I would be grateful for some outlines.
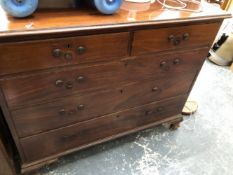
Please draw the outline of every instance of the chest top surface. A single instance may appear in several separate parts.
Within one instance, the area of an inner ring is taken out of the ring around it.
[[[198,13],[196,12],[180,11],[163,9],[161,5],[157,3],[151,4],[148,6],[144,5],[130,4],[124,3],[122,7],[116,14],[108,16],[104,16],[93,10],[87,9],[78,9],[56,10],[39,10],[30,17],[23,19],[16,19],[12,17],[6,15],[2,9],[0,9],[0,37],[23,35],[31,35],[41,33],[47,34],[48,33],[54,33],[67,32],[87,30],[106,29],[113,28],[117,28],[137,26],[154,25],[161,24],[198,21],[219,20],[230,17],[230,13],[223,11],[217,7],[203,1],[202,6],[202,11]],[[197,10],[197,6],[193,4],[189,4],[187,8]]]

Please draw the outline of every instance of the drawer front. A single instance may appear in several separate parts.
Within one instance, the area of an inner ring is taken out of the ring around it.
[[[144,54],[152,52],[165,51],[163,50],[175,49],[192,48],[200,46],[211,46],[212,43],[219,29],[220,25],[219,23],[213,23],[211,24],[193,25],[177,27],[163,28],[159,29],[147,30],[136,31],[134,37],[134,39],[132,49],[132,55],[137,55]]]
[[[72,94],[81,95],[85,92],[90,92],[102,89],[109,89],[118,87],[130,83],[147,79],[168,79],[170,77],[178,77],[186,73],[195,74],[202,64],[206,55],[208,52],[208,48],[201,49],[191,50],[184,52],[180,52],[158,55],[149,55],[130,60],[126,60],[119,62],[96,66],[83,68],[75,68],[74,70],[55,72],[28,77],[23,78],[11,79],[0,81],[3,90],[8,103],[8,106],[13,109],[23,105],[29,105],[43,102],[47,102],[51,99],[65,97]]]
[[[73,125],[68,127],[52,131],[27,138],[21,139],[21,144],[28,162],[37,160],[45,157],[54,155],[70,149],[80,147],[102,139],[135,129],[135,128],[158,121],[167,117],[179,114],[181,110],[186,99],[186,96],[181,96],[176,98],[154,103],[137,108],[131,109],[126,111],[113,114],[78,124]]]
[[[135,83],[118,88],[113,90],[90,93],[86,93],[81,96],[73,96],[60,100],[49,103],[12,111],[13,120],[17,131],[19,136],[22,137],[40,133],[46,131],[69,125],[73,123],[79,122],[87,120],[111,113],[120,111],[128,108],[142,105],[156,101],[166,98],[184,94],[188,92],[194,78],[194,74],[186,74],[176,78],[163,79],[155,81],[146,81],[138,83]]]
[[[0,67],[0,75],[22,72],[28,71],[48,68],[67,65],[74,64],[92,62],[103,60],[106,60],[117,57],[122,57],[127,56],[128,52],[128,33],[117,33],[113,34],[107,34],[99,35],[83,36],[71,38],[48,40],[35,42],[31,42],[8,44],[0,45],[1,54],[0,58],[1,62]]]

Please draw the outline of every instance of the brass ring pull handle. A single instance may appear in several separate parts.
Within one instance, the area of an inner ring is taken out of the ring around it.
[[[175,36],[173,35],[169,35],[168,40],[170,41],[168,42],[173,42],[175,40]]]
[[[169,42],[176,46],[177,45],[179,45],[180,44],[182,39],[181,36],[177,36],[171,35],[168,37]]]
[[[85,46],[79,46],[77,49],[77,53],[80,55],[85,53],[86,49]]]
[[[175,44],[175,46],[180,44],[181,42],[181,37],[176,37],[176,38],[173,43],[174,46]]]
[[[184,41],[189,40],[190,36],[190,34],[188,33],[184,33],[182,36],[178,35],[177,36],[173,35],[169,35],[168,39],[170,43],[174,45],[175,46],[180,44],[182,40]]]
[[[183,36],[183,40],[189,40],[190,36],[190,34],[188,33],[184,33]]]
[[[73,87],[73,83],[70,81],[67,82],[65,87],[67,88],[65,89],[72,89]]]
[[[176,65],[180,64],[181,60],[179,58],[175,58],[177,59],[174,59],[173,64]]]

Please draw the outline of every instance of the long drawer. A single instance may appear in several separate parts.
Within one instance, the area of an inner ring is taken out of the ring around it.
[[[3,90],[9,107],[14,109],[21,106],[47,102],[52,99],[64,97],[71,94],[82,95],[83,92],[89,92],[104,89],[110,89],[134,82],[150,79],[169,79],[173,78],[175,79],[184,74],[195,74],[202,64],[209,48],[201,48],[203,49],[190,50],[183,52],[178,52],[166,54],[141,56],[136,58],[107,64],[81,68],[78,67],[74,69],[55,72],[25,77],[9,79],[0,81]]]
[[[0,75],[22,72],[34,70],[38,70],[48,68],[81,63],[94,62],[102,60],[107,60],[118,57],[123,57],[128,55],[128,41],[129,33],[116,33],[112,34],[107,34],[86,36],[82,36],[69,38],[59,39],[55,39],[39,41],[17,43],[0,45],[1,54],[0,57],[1,62],[0,67]]]
[[[33,161],[57,154],[62,152],[67,151],[73,148],[77,148],[108,137],[113,137],[118,134],[132,130],[147,124],[151,124],[152,123],[180,113],[187,96],[181,96],[167,100],[159,102],[152,103],[144,106],[109,115],[89,121],[59,129],[45,133],[26,138],[20,140],[22,146],[27,160],[28,162]]]
[[[188,93],[190,87],[194,78],[194,74],[183,74],[185,75],[176,78],[162,79],[155,81],[145,81],[138,83],[129,84],[113,90],[100,91],[100,92],[85,93],[81,96],[73,96],[55,101],[50,103],[43,104],[12,111],[13,120],[15,124],[16,129],[18,133],[19,137],[23,137],[28,136],[64,126],[70,125],[70,124],[87,120],[111,113],[120,111],[129,108],[142,105],[163,99],[165,98],[177,96],[183,94]]]
[[[219,29],[220,25],[219,23],[210,23],[212,24],[191,25],[187,26],[173,27],[167,28],[155,29],[136,31],[134,35],[134,39],[132,47],[132,55],[149,54],[147,53],[169,50],[174,49],[193,48],[203,46],[211,46],[212,43]]]

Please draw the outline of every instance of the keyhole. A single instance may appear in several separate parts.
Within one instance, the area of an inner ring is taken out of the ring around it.
[[[121,88],[120,93],[123,94],[123,90]]]

